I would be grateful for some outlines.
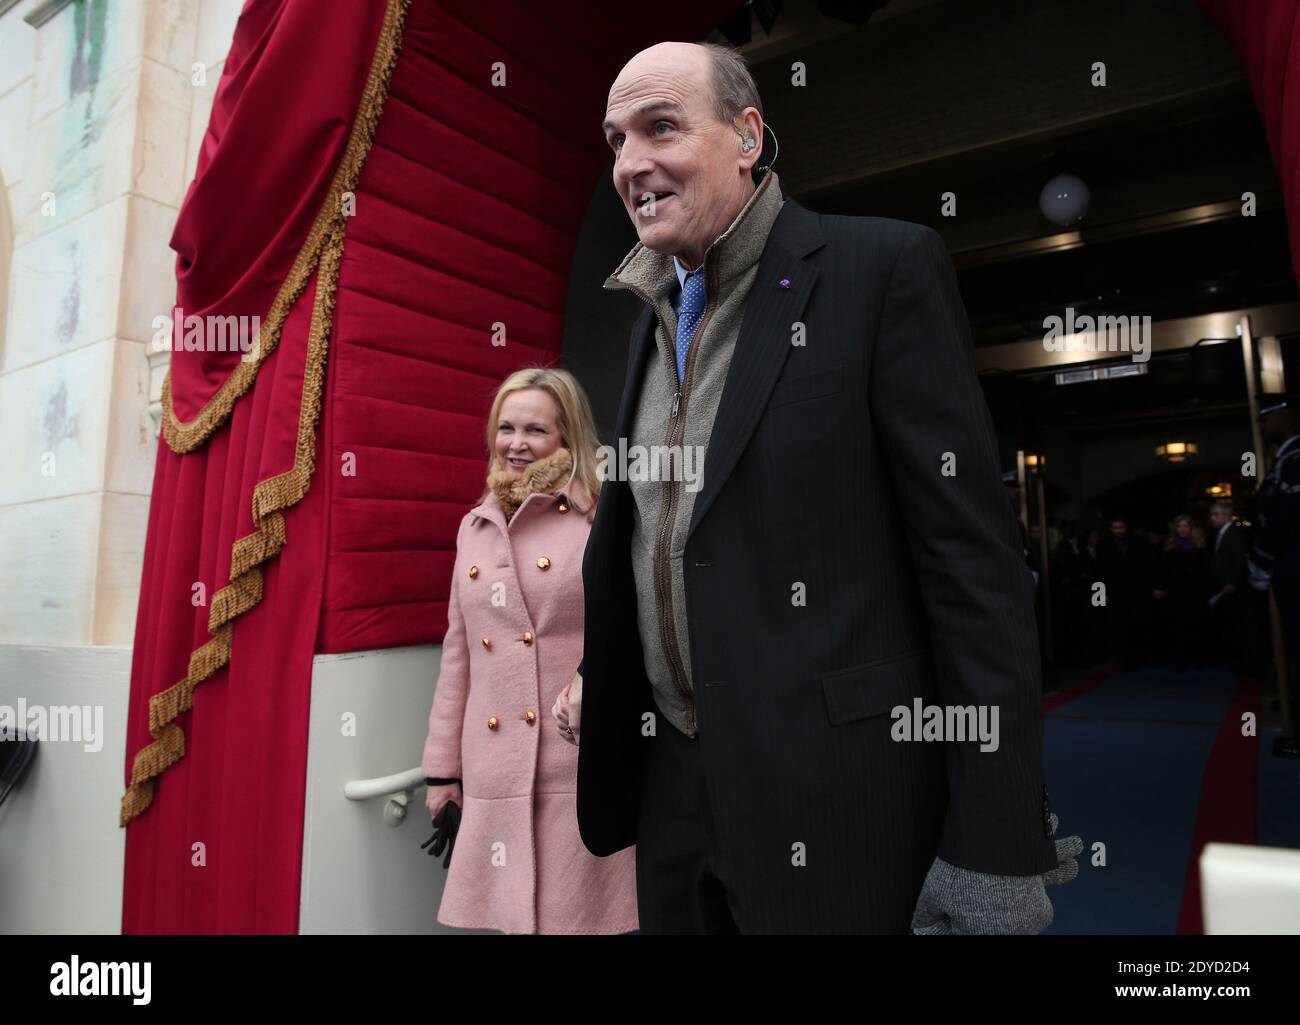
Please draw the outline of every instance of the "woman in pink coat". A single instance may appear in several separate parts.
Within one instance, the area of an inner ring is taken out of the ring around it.
[[[581,663],[584,623],[582,560],[598,493],[597,439],[587,398],[572,375],[559,369],[526,369],[511,375],[498,390],[488,419],[489,471],[483,500],[460,523],[439,674],[422,762],[429,813],[436,818],[450,800],[462,810],[437,921],[453,927],[494,929],[510,933],[624,933],[638,928],[633,847],[606,858],[594,858],[581,842],[576,817],[577,748],[557,731],[550,712]]]

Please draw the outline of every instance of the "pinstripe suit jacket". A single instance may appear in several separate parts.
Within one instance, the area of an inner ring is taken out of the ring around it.
[[[1043,782],[1041,694],[1032,579],[1023,562],[1016,523],[1003,491],[995,434],[977,377],[966,316],[942,239],[930,228],[890,219],[821,215],[787,199],[760,258],[709,446],[684,555],[695,699],[719,851],[757,930],[906,932],[925,873],[935,856],[971,870],[1010,875],[1038,874],[1056,866]],[[605,484],[584,558],[585,637],[577,812],[584,843],[599,856],[636,843],[647,715],[655,710],[644,671],[630,560],[633,502],[625,481]],[[981,752],[978,742],[895,741],[893,710],[920,698],[925,705],[997,706],[998,750]],[[626,438],[654,338],[649,309],[636,324],[615,434]],[[803,345],[791,344],[795,322],[806,325]],[[793,600],[801,583],[807,604]]]

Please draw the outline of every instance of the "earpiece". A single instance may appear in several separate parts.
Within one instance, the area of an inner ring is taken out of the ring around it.
[[[747,153],[755,147],[756,143],[752,136],[746,136],[743,141],[742,146],[742,150]]]

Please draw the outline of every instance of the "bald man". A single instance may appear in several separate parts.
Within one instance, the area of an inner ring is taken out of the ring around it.
[[[647,307],[636,324],[607,475],[585,557],[585,653],[570,708],[556,709],[579,743],[578,816],[583,842],[597,856],[636,846],[640,922],[644,932],[1037,932],[1052,920],[1044,885],[1076,873],[1077,837],[1058,850],[1043,781],[1039,664],[1030,578],[1000,481],[997,444],[975,372],[966,318],[943,245],[933,230],[893,220],[818,215],[783,197],[776,174],[766,166],[761,99],[741,56],[726,47],[666,42],[635,55],[610,88],[603,133],[613,154],[613,182],[640,240],[604,284],[633,292]]]

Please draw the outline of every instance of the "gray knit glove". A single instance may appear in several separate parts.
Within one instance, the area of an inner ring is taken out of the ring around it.
[[[1059,867],[1045,874],[1030,876],[1005,876],[982,873],[958,867],[936,858],[928,872],[918,899],[911,926],[912,933],[919,935],[943,935],[1038,934],[1053,921],[1053,907],[1043,887],[1068,882],[1078,875],[1077,857],[1083,850],[1082,838],[1073,836],[1055,842]],[[1055,835],[1058,819],[1054,813],[1050,817],[1051,835]]]

